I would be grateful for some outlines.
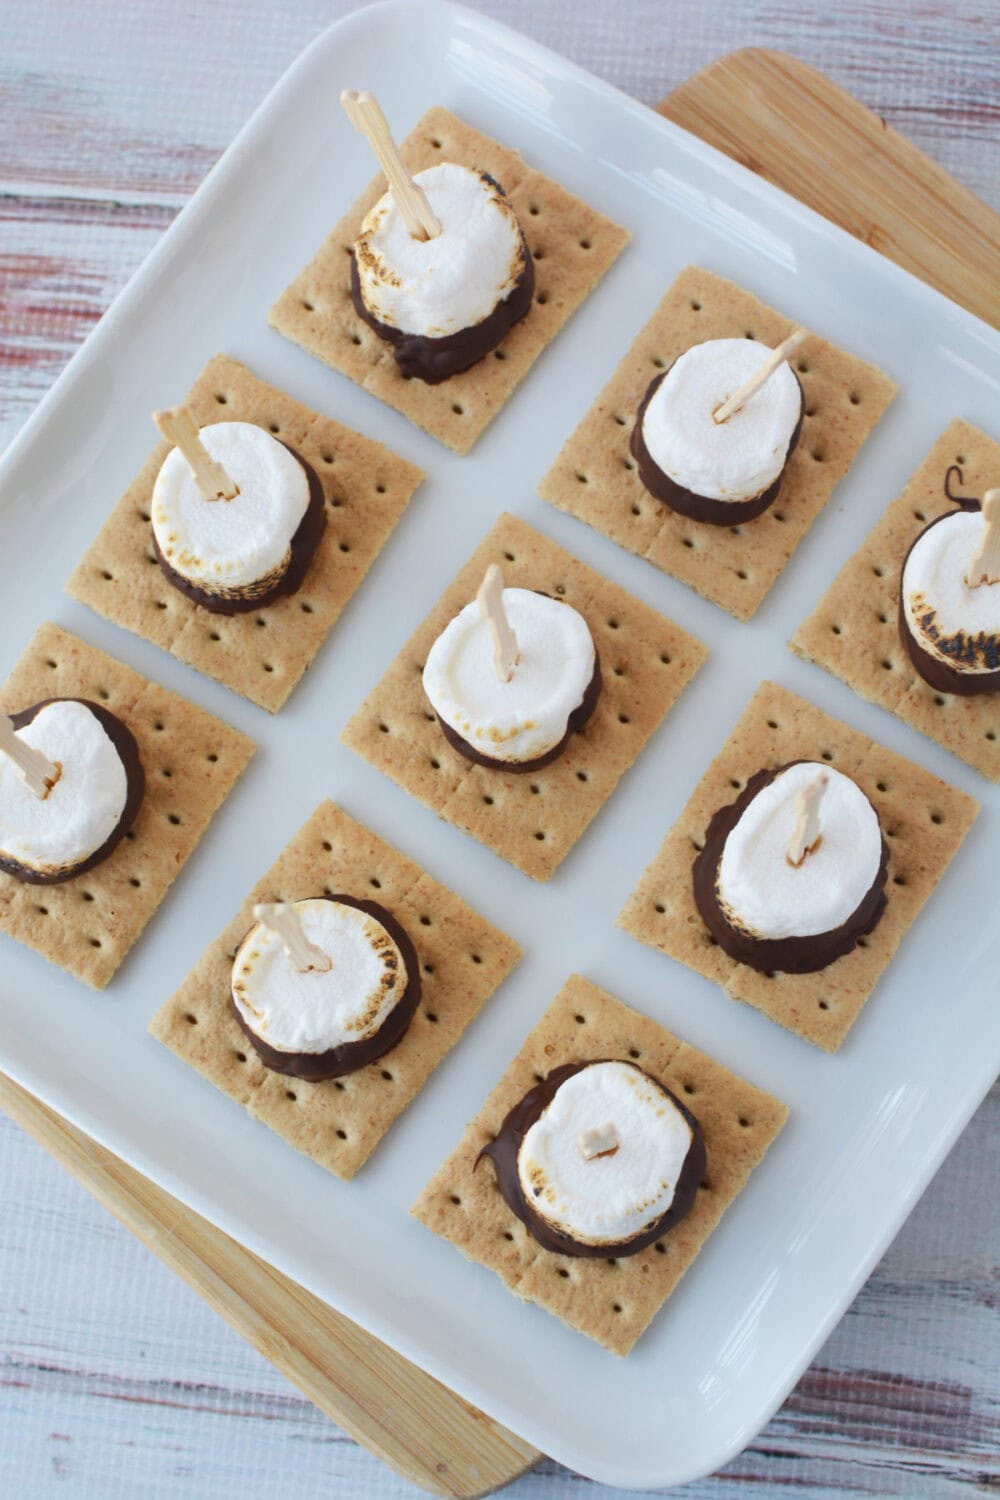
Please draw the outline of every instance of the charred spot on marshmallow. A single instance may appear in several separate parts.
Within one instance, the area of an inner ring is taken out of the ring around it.
[[[377,903],[338,894],[293,902],[304,936],[332,961],[329,970],[298,970],[276,932],[258,922],[248,932],[236,953],[231,972],[231,997],[236,1018],[266,1067],[274,1071],[315,1081],[343,1076],[373,1062],[397,1045],[409,1025],[420,999],[419,961],[407,933],[388,911]]]
[[[415,239],[409,233],[390,193],[386,193],[369,212],[353,250],[352,296],[357,312],[379,336],[391,342],[402,374],[434,384],[468,368],[492,350],[530,307],[534,289],[534,266],[512,206],[498,183],[489,174],[453,163],[443,163],[415,175],[443,228],[440,234],[428,240]]]
[[[176,588],[212,612],[232,614],[254,610],[299,588],[326,527],[323,490],[315,471],[292,449],[252,422],[226,422],[203,427],[198,434],[211,457],[220,463],[239,490],[232,500],[205,500],[181,451],[175,448],[168,454],[155,481],[151,503],[154,552],[166,577]]]
[[[705,1169],[704,1139],[697,1120],[666,1086],[633,1063],[610,1059],[562,1065],[528,1092],[506,1116],[495,1138],[479,1154],[492,1160],[500,1192],[542,1248],[577,1257],[626,1256],[647,1248],[690,1210]],[[607,1137],[610,1121],[618,1144],[586,1156],[580,1141]]]
[[[970,588],[966,581],[982,540],[986,523],[981,511],[962,502],[963,508],[937,518],[920,533],[908,551],[901,572],[899,622],[900,636],[917,671],[935,690],[967,696],[1000,691],[1000,584]]]
[[[854,780],[824,763],[804,761],[753,774],[738,799],[714,813],[692,871],[694,901],[710,933],[731,958],[761,971],[816,972],[848,952],[877,925],[885,909],[888,850],[875,808]],[[818,772],[828,777],[821,812],[821,836],[798,866],[786,858],[796,824],[798,795],[815,780]]]
[[[527,589],[504,588],[502,597],[505,612],[518,643],[518,661],[508,682],[499,681],[494,665],[491,629],[475,599],[453,619],[431,647],[423,672],[423,687],[447,740],[461,753],[480,764],[517,772],[539,769],[559,756],[572,732],[583,727],[595,708],[600,689],[600,667],[591,632],[583,616],[567,603]]]
[[[86,699],[58,698],[43,701],[11,716],[14,729],[25,742],[41,751],[60,768],[59,778],[44,799],[38,798],[25,786],[7,757],[0,757],[0,869],[28,884],[59,884],[90,870],[109,857],[133,825],[144,795],[145,780],[137,743],[127,726],[110,711]]]
[[[651,382],[640,405],[630,442],[642,483],[654,497],[680,513],[709,524],[729,525],[759,516],[776,498],[785,466],[801,431],[803,400],[800,381],[785,361],[739,410],[722,423],[715,422],[714,412],[768,358],[769,348],[751,339],[713,339],[691,347]]]

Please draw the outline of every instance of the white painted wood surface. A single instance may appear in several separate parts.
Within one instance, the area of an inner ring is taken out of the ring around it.
[[[414,1491],[340,1434],[12,1125],[0,1116],[0,1497],[168,1497],[172,1500],[329,1496],[388,1500]],[[0,446],[7,441],[272,82],[314,34],[351,7],[342,0],[190,0],[81,5],[72,0],[2,0],[0,62]],[[716,1476],[686,1488],[691,1500],[751,1492],[770,1500],[794,1487],[814,1495],[938,1497],[1000,1491],[1000,1089],[994,1090],[872,1279],[782,1411],[744,1455]],[[488,10],[650,102],[720,53],[748,44],[782,47],[815,64],[872,106],[993,205],[1000,208],[999,2],[880,0],[832,6],[812,0],[706,6],[699,1],[489,0]],[[611,1494],[547,1463],[509,1492],[520,1500],[598,1500]]]

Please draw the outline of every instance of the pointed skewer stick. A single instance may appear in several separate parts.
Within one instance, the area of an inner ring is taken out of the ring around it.
[[[622,1144],[614,1124],[609,1123],[580,1132],[577,1139],[577,1143],[582,1156],[588,1161],[614,1155]]]
[[[814,851],[819,844],[822,837],[819,818],[820,805],[829,780],[828,774],[823,772],[799,791],[796,801],[796,822],[786,856],[789,864],[796,868],[801,866],[807,855]]]
[[[777,369],[801,344],[808,336],[808,330],[799,327],[772,351],[760,368],[714,411],[713,416],[716,423],[720,425],[742,408],[749,399],[770,377]]]
[[[489,623],[493,640],[493,661],[498,680],[505,683],[510,681],[518,659],[518,643],[503,606],[503,577],[499,567],[493,564],[488,567],[477,596],[482,617]]]
[[[207,500],[232,500],[240,491],[221,465],[211,457],[200,438],[199,430],[187,408],[181,405],[153,413],[153,419],[163,437],[179,449],[189,466],[202,497]]]
[[[28,744],[16,734],[12,720],[5,714],[0,714],[0,751],[10,759],[24,784],[39,799],[44,800],[60,777],[61,768],[48,760],[42,752]]]
[[[986,491],[982,500],[982,512],[985,524],[983,538],[977,553],[973,560],[966,582],[969,588],[976,588],[983,584],[992,584],[1000,582],[1000,488],[993,488]]]
[[[408,173],[393,139],[385,116],[375,97],[369,91],[344,90],[341,94],[341,102],[350,122],[368,141],[386,178],[392,195],[411,237],[423,241],[437,237],[442,231],[442,225],[432,210],[424,192]]]
[[[332,968],[332,961],[321,949],[307,939],[298,914],[293,903],[279,902],[258,904],[253,907],[254,918],[265,927],[277,934],[295,966],[301,972],[329,972]]]

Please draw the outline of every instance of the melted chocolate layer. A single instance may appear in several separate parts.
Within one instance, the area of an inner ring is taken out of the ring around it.
[[[527,1092],[505,1117],[494,1140],[482,1148],[474,1166],[485,1156],[492,1162],[500,1192],[508,1205],[542,1247],[556,1253],[582,1258],[623,1257],[635,1254],[651,1245],[684,1217],[691,1207],[704,1174],[706,1161],[704,1139],[699,1122],[660,1080],[646,1074],[668,1097],[691,1127],[692,1141],[681,1170],[670,1207],[653,1224],[628,1240],[597,1245],[579,1241],[556,1228],[539,1214],[524,1197],[517,1170],[517,1156],[525,1135],[551,1101],[561,1084],[570,1077],[597,1061],[626,1061],[622,1059],[594,1059],[588,1062],[566,1064],[555,1069],[540,1083]]]
[[[0,854],[0,869],[25,883],[40,885],[60,884],[88,872],[109,857],[131,828],[141,805],[145,788],[145,776],[135,738],[127,727],[117,716],[93,701],[81,698],[48,698],[10,716],[14,729],[18,730],[29,724],[42,709],[51,704],[61,702],[79,702],[88,708],[106,732],[122,762],[126,775],[126,801],[118,822],[106,841],[85,860],[74,866],[53,873],[42,873]]]
[[[263,607],[286,595],[294,594],[300,588],[326,527],[325,499],[321,483],[314,469],[289,444],[281,444],[296,458],[306,475],[309,487],[309,502],[301,521],[290,542],[290,558],[288,566],[275,584],[256,594],[219,595],[203,590],[174,570],[164,557],[159,547],[155,533],[151,530],[153,549],[162,572],[174,588],[212,613],[231,615],[250,612]],[[216,501],[211,503],[224,504],[228,502]]]
[[[527,761],[508,761],[492,758],[483,754],[438,715],[438,723],[445,738],[451,746],[468,760],[490,769],[518,774],[536,771],[550,764],[563,754],[571,736],[583,729],[595,710],[600,694],[602,683],[600,660],[595,647],[595,658],[593,674],[579,706],[570,714],[565,735],[558,743],[542,755]]]
[[[407,972],[407,985],[402,995],[377,1031],[370,1036],[355,1042],[347,1042],[321,1053],[293,1053],[274,1048],[257,1036],[244,1019],[230,995],[230,1006],[240,1027],[267,1068],[278,1073],[311,1081],[330,1080],[359,1070],[389,1052],[402,1038],[409,1026],[420,1000],[421,991],[420,966],[416,951],[406,931],[387,910],[378,903],[338,893],[332,896],[319,898],[355,908],[373,917],[382,924],[401,953]]]
[[[1000,664],[993,670],[977,672],[964,672],[957,666],[951,666],[925,649],[912,633],[905,614],[903,584],[907,562],[914,546],[929,530],[954,514],[949,512],[937,518],[924,528],[908,549],[900,575],[900,600],[898,614],[898,627],[901,640],[916,671],[935,691],[963,696],[972,696],[1000,692]],[[949,494],[949,498],[966,510],[979,510],[979,505]],[[982,586],[1000,588],[999,584]]]
[[[470,368],[500,344],[509,331],[530,309],[535,287],[534,263],[522,233],[521,248],[522,268],[510,293],[480,322],[448,335],[433,337],[406,333],[377,319],[368,309],[363,300],[355,255],[351,255],[351,296],[356,313],[381,338],[391,343],[397,365],[404,378],[417,378],[432,386]],[[483,179],[503,191],[488,173],[480,173]]]
[[[758,495],[741,501],[725,501],[699,495],[677,484],[656,464],[645,443],[642,428],[645,413],[652,398],[669,371],[669,367],[650,383],[639,407],[630,440],[630,451],[637,462],[639,476],[644,486],[653,497],[673,510],[696,521],[714,525],[731,525],[752,520],[764,512],[777,498],[784,476],[784,469],[772,485]],[[799,439],[801,431],[804,402],[800,383],[800,415],[790,439],[784,462],[785,467]]]
[[[781,772],[803,762],[794,761],[773,770],[762,770],[750,778],[740,796],[731,804],[718,810],[709,822],[704,844],[692,866],[694,901],[709,932],[731,958],[761,972],[809,973],[819,971],[854,948],[858,939],[872,932],[888,904],[884,889],[887,876],[888,846],[882,837],[882,857],[875,881],[847,922],[825,933],[776,939],[760,938],[732,925],[720,906],[717,893],[718,872],[725,841],[754,797]]]

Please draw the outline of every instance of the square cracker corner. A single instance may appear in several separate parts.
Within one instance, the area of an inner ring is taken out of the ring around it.
[[[503,514],[345,727],[343,742],[443,818],[536,880],[548,880],[610,796],[705,658],[706,650],[697,639],[582,563],[523,520]],[[445,740],[423,692],[421,672],[435,638],[477,591],[488,564],[498,562],[508,585],[543,590],[578,608],[588,621],[602,666],[602,688],[594,714],[580,733],[572,735],[564,752],[548,766],[528,774],[506,773],[472,763]]]
[[[357,315],[351,299],[349,254],[367,212],[386,188],[383,177],[377,177],[341,219],[311,261],[273,305],[268,320],[276,330],[352,380],[459,454],[467,453],[526,376],[534,362],[594,288],[629,240],[628,232],[536,170],[529,168],[518,154],[475,130],[442,107],[431,108],[400,145],[403,159],[413,173],[448,159],[487,170],[501,183],[513,205],[535,263],[535,297],[529,313],[512,328],[499,347],[467,371],[434,386],[400,375],[391,348]]]
[[[616,1354],[626,1355],[663,1305],[782,1128],[788,1113],[784,1105],[576,974],[569,979],[532,1032],[452,1154],[421,1193],[410,1212],[428,1228],[501,1277],[510,1290],[545,1309]],[[537,1080],[562,1062],[610,1058],[632,1059],[668,1086],[697,1115],[706,1139],[707,1175],[689,1214],[658,1242],[635,1255],[615,1259],[566,1257],[541,1248],[503,1200],[487,1162],[474,1169],[480,1149],[494,1138],[507,1112]]]
[[[958,463],[962,471],[961,493],[982,495],[1000,472],[1000,444],[969,423],[953,419],[899,495],[831,584],[811,615],[800,624],[790,644],[795,653],[843,680],[852,690],[890,712],[955,755],[993,782],[1000,781],[1000,694],[965,696],[937,692],[915,671],[899,635],[900,574],[906,553],[926,524],[954,509],[943,490],[947,468]]]
[[[623,908],[617,923],[640,941],[681,962],[719,985],[733,999],[745,1001],[779,1024],[827,1051],[837,1051],[904,937],[961,844],[978,811],[978,804],[965,794],[829,716],[804,699],[770,682],[761,684],[717,757],[711,762],[679,818]],[[886,910],[872,934],[849,953],[814,974],[761,973],[728,957],[705,929],[692,895],[691,868],[695,851],[702,847],[708,822],[717,809],[732,802],[751,775],[763,768],[776,768],[798,758],[825,761],[854,778],[877,810],[889,848]]]
[[[787,463],[779,497],[760,517],[731,528],[692,521],[656,501],[643,486],[629,448],[635,413],[650,382],[692,344],[715,338],[752,336],[774,347],[792,331],[795,323],[738,286],[701,268],[690,266],[681,271],[538,487],[545,501],[577,517],[745,622],[755,613],[895,395],[896,386],[885,374],[815,335],[793,360],[805,397],[801,436]]]
[[[328,800],[320,805],[250,892],[236,917],[209,947],[173,997],[154,1015],[149,1029],[155,1037],[292,1146],[344,1180],[352,1178],[520,958],[519,946],[421,868]],[[252,909],[257,902],[301,899],[325,890],[379,901],[401,923],[416,948],[421,966],[421,998],[415,1015],[401,1041],[381,1058],[345,1078],[314,1083],[276,1073],[265,1068],[234,1018],[230,1001],[229,975],[235,950],[253,922]]]
[[[107,859],[90,871],[57,885],[33,887],[0,872],[0,929],[93,988],[104,989],[139,938],[254,753],[254,742],[211,714],[153,682],[58,626],[41,624],[0,693],[4,710],[12,712],[49,697],[83,697],[99,703],[122,719],[136,739],[145,774],[145,794],[131,831]]]
[[[159,567],[151,546],[150,510],[153,485],[170,445],[161,441],[128,487],[66,584],[67,592],[99,614],[171,653],[175,657],[271,712],[278,712],[312,661],[388,539],[424,475],[422,471],[379,444],[306,407],[262,381],[240,363],[221,355],[209,361],[185,399],[198,425],[244,420],[265,428],[300,453],[317,474],[326,500],[326,528],[300,590],[253,611],[232,615],[210,613],[169,584]]]

